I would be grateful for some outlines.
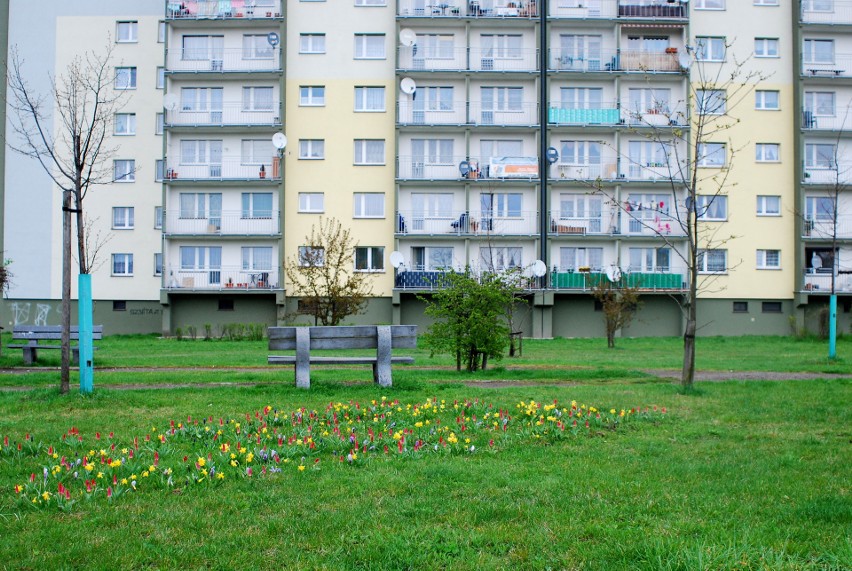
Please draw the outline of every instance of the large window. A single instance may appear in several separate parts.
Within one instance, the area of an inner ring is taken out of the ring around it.
[[[802,0],[803,11],[810,12],[830,12],[834,10],[835,0]]]
[[[834,201],[831,197],[819,196],[809,196],[805,198],[805,216],[806,220],[811,221],[829,222],[833,220],[835,212]]]
[[[241,164],[246,165],[268,165],[273,161],[278,159],[275,158],[276,150],[269,139],[245,139],[241,141]]]
[[[136,89],[137,85],[137,67],[116,67],[115,81],[114,86],[116,90],[121,90]]]
[[[726,49],[726,39],[723,37],[706,37],[698,36],[696,39],[696,47],[695,56],[697,61],[724,61]]]
[[[384,271],[384,247],[355,247],[355,271],[364,272],[379,272]]]
[[[194,165],[221,164],[222,152],[222,140],[189,140],[180,140],[181,156],[181,165]]]
[[[754,53],[755,57],[772,58],[780,57],[779,44],[779,38],[755,38],[755,42]]]
[[[484,270],[491,271],[500,271],[513,268],[519,268],[523,266],[522,255],[523,248],[516,246],[484,246],[480,248],[480,262]]]
[[[259,218],[268,219],[272,217],[273,193],[242,193],[241,197],[242,211],[241,218],[248,219],[255,219]]]
[[[452,59],[454,56],[454,36],[450,34],[418,34],[416,39],[417,57],[432,59]]]
[[[113,223],[112,225],[113,229],[134,229],[134,207],[113,207]]]
[[[354,164],[359,165],[381,165],[385,164],[385,140],[361,139],[354,140]]]
[[[116,23],[116,41],[120,43],[132,43],[138,41],[138,23],[135,21],[121,21]]]
[[[825,116],[827,117],[835,115],[835,92],[806,91],[804,95],[804,103],[806,112],[810,112],[815,116]]]
[[[726,144],[722,143],[699,143],[698,148],[698,166],[707,167],[723,167],[726,163]]]
[[[805,64],[830,64],[834,63],[834,41],[827,39],[805,39],[803,46],[803,59]]]
[[[454,151],[454,139],[412,139],[411,145],[413,160],[416,162],[421,162],[427,165],[449,165],[454,163],[453,151]]]
[[[727,250],[723,249],[707,249],[705,250],[699,250],[696,262],[699,273],[723,273],[727,271]]]
[[[272,247],[265,246],[261,247],[241,247],[241,266],[242,270],[255,271],[270,271],[272,268]]]
[[[182,38],[182,59],[189,61],[201,61],[216,60],[221,63],[224,51],[224,36],[220,35],[184,35]]]
[[[721,195],[696,195],[696,212],[699,219],[707,221],[722,221],[727,219],[727,196]]]
[[[593,272],[600,272],[603,267],[603,248],[597,247],[561,247],[559,269],[562,271],[575,271],[581,268],[588,268]]]
[[[635,247],[629,249],[628,253],[629,257],[629,272],[656,272],[667,273],[671,271],[671,260],[672,256],[671,249],[666,247],[660,248],[647,248]]]
[[[298,195],[298,211],[302,213],[320,213],[324,212],[324,193],[310,192],[300,192]]]
[[[386,110],[385,95],[385,87],[357,86],[354,92],[354,110],[358,112],[382,112]]]
[[[243,35],[243,59],[259,59],[270,60],[274,58],[274,48],[269,42],[266,34]]]
[[[300,86],[300,106],[325,106],[325,86]]]
[[[133,276],[133,253],[116,253],[112,255],[112,276]]]
[[[325,34],[302,33],[304,34],[300,34],[300,48],[299,52],[303,54],[322,54],[326,52],[325,39]]]
[[[115,135],[136,135],[136,113],[115,113],[114,130]]]
[[[560,89],[562,109],[599,109],[603,108],[603,88],[564,87]]]
[[[114,181],[125,183],[135,182],[135,160],[120,159],[114,161]]]
[[[480,204],[482,211],[482,216],[486,225],[486,230],[490,229],[487,224],[491,217],[504,218],[521,218],[523,211],[523,195],[520,193],[484,193],[480,195]]]
[[[831,169],[835,168],[836,162],[836,145],[828,143],[810,143],[805,145],[805,162],[807,168],[816,169]]]
[[[448,270],[453,268],[454,254],[453,247],[433,247],[415,246],[411,248],[413,269],[420,271]]]
[[[483,111],[499,111],[504,112],[508,111],[519,112],[523,110],[523,88],[519,87],[481,87],[482,107]]]
[[[210,110],[221,111],[223,106],[223,88],[219,87],[203,88],[181,88],[181,111],[206,111]]]
[[[601,165],[601,150],[602,144],[597,141],[576,141],[569,140],[561,142],[560,160],[563,164],[576,165]]]
[[[273,88],[270,86],[258,86],[256,87],[243,87],[242,92],[242,109],[245,111],[269,111],[273,110]]]
[[[481,37],[482,52],[483,58],[492,57],[499,59],[521,59],[523,39],[522,35],[506,34],[492,35],[484,33]]]
[[[222,193],[180,193],[179,198],[179,215],[181,219],[205,219],[203,218],[218,219],[221,217],[222,201]]]
[[[757,269],[780,269],[781,265],[780,258],[781,250],[770,249],[772,250],[758,249],[756,252]]]
[[[380,218],[384,217],[385,212],[385,197],[384,193],[360,193],[356,192],[354,195],[354,218]]]
[[[355,34],[355,48],[354,55],[355,59],[383,59],[386,57],[385,52],[385,47],[386,41],[385,34]]]
[[[757,198],[756,214],[759,216],[780,216],[781,212],[781,197],[777,195],[758,195]]]
[[[666,88],[630,88],[628,92],[630,112],[638,115],[650,113],[666,115],[670,113],[671,89]]]
[[[324,139],[303,139],[299,141],[299,159],[306,160],[320,160],[324,159]]]
[[[214,247],[196,246],[181,246],[179,250],[180,256],[180,269],[184,271],[203,270],[208,272],[207,277],[208,283],[212,285],[221,283],[221,270],[222,248],[218,246]]]

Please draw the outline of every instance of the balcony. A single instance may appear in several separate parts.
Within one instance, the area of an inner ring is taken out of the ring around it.
[[[413,270],[403,270],[397,273],[394,284],[395,289],[430,291],[445,288],[448,284],[448,275],[454,273],[463,273],[462,269],[435,270],[415,269]],[[513,275],[514,282],[519,288],[525,290],[538,289],[539,279]]]
[[[548,111],[548,123],[558,125],[613,125],[618,124],[621,120],[621,113],[616,103],[612,102],[603,107],[597,108],[586,108],[582,109],[570,108],[550,107]]]
[[[456,156],[450,157],[427,157],[397,156],[397,178],[403,180],[520,180],[530,181],[539,179],[538,157],[493,157],[482,159],[475,157]],[[464,161],[469,162],[471,170],[463,177],[459,170],[459,164]]]
[[[201,52],[194,50],[185,50],[181,48],[166,49],[166,72],[177,72],[203,74],[217,74],[241,72],[258,72],[277,73],[282,71],[281,60],[281,50],[270,46],[261,52],[251,49],[223,49],[216,51],[205,50]]]
[[[852,24],[852,1],[846,0],[802,0],[801,5],[801,22],[807,24]]]
[[[494,109],[494,105],[490,103],[457,101],[430,104],[414,101],[405,100],[397,102],[397,122],[401,125],[435,125],[530,126],[538,126],[538,105],[534,102],[524,102],[512,109]]]
[[[461,212],[453,215],[429,215],[422,212],[406,211],[399,211],[397,215],[397,233],[403,235],[455,235],[478,236],[533,235],[538,233],[539,229],[538,215],[537,211],[525,211],[500,215],[494,212],[482,211]]]
[[[267,270],[246,270],[239,266],[223,266],[216,268],[184,269],[177,265],[166,268],[168,278],[165,281],[165,287],[170,290],[187,290],[196,291],[201,290],[234,292],[245,291],[266,291],[279,287],[279,267],[274,267]]]
[[[804,216],[802,231],[802,238],[818,241],[832,241],[835,230],[830,213],[819,214],[815,220],[812,216]],[[839,214],[836,229],[836,237],[841,240],[847,240],[852,239],[852,215]]]
[[[637,287],[642,291],[677,292],[687,290],[685,272],[673,271],[666,269],[665,271],[651,272],[624,272],[619,282],[620,286]],[[555,269],[550,275],[551,288],[558,290],[565,290],[589,292],[602,281],[608,281],[606,274],[600,271],[562,271]]]
[[[259,18],[281,18],[280,0],[181,0],[167,2],[166,19],[195,20]]]
[[[429,72],[438,71],[512,72],[534,72],[538,70],[538,49],[509,49],[499,50],[484,48],[477,48],[457,47],[438,50],[415,46],[398,46],[398,71],[412,72],[425,71]]]
[[[165,177],[167,182],[173,183],[183,181],[221,181],[232,180],[241,181],[258,180],[275,181],[280,180],[279,163],[278,157],[271,156],[266,164],[244,164],[240,158],[223,158],[221,162],[202,164],[183,164],[180,159],[167,159]]]
[[[812,268],[806,268],[804,272],[804,290],[808,292],[819,293],[827,295],[831,293],[832,274],[830,269],[815,272]],[[852,274],[844,273],[839,273],[834,276],[834,286],[836,292],[848,293],[852,291]]]
[[[470,18],[530,18],[538,16],[536,0],[502,0],[495,2],[496,6],[486,7],[479,0],[459,0],[426,4],[424,0],[399,0],[397,15],[401,17],[428,18],[457,18],[461,17]]]
[[[622,0],[618,6],[618,18],[665,19],[686,19],[688,14],[686,0]]]
[[[804,177],[803,184],[810,185],[846,185],[852,182],[852,161],[839,161],[836,167],[832,167],[827,165],[805,165],[803,175]]]
[[[852,54],[834,54],[833,61],[829,62],[825,61],[802,61],[801,74],[803,78],[824,78],[828,79],[847,78],[852,77]]]
[[[635,181],[683,181],[688,173],[685,165],[681,165],[672,157],[658,161],[644,161],[632,159],[624,159],[621,163],[620,178]]]
[[[560,162],[553,164],[550,169],[550,178],[556,180],[567,180],[594,181],[600,178],[610,180],[618,178],[617,158],[615,154],[608,154],[600,157],[600,162],[592,163]],[[567,159],[570,157],[561,157]]]
[[[230,126],[259,126],[272,127],[281,125],[279,110],[279,102],[270,102],[269,109],[263,110],[248,110],[244,108],[241,102],[225,102],[219,110],[199,110],[180,106],[176,109],[165,111],[165,126],[170,127],[190,126],[195,127],[209,126],[213,127]]]
[[[813,131],[845,131],[852,127],[852,108],[847,106],[843,107],[839,107],[833,115],[817,115],[809,110],[803,110],[802,115],[802,129]]]
[[[279,212],[275,210],[270,212],[258,213],[251,213],[239,211],[223,211],[198,217],[187,215],[183,215],[179,212],[167,212],[164,235],[212,236],[273,236],[280,235]]]
[[[561,48],[552,48],[549,50],[548,65],[549,70],[555,71],[578,72],[600,72],[605,71],[610,72],[619,70],[619,51],[614,49],[604,50],[599,50],[595,52],[578,54],[574,52],[569,53]]]
[[[650,127],[683,126],[687,126],[687,111],[684,105],[678,105],[671,107],[667,105],[645,109],[639,109],[631,108],[630,103],[625,101],[621,109],[621,118],[624,124],[634,127]]]

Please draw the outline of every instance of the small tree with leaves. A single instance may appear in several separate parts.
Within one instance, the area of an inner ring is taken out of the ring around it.
[[[347,316],[360,314],[364,310],[368,297],[373,293],[369,272],[356,271],[355,250],[357,246],[348,229],[344,229],[341,223],[333,218],[321,219],[313,226],[303,245],[299,247],[298,254],[287,261],[285,273],[293,288],[293,295],[300,298],[314,319],[314,324],[339,325]]]
[[[616,333],[630,324],[640,307],[639,293],[640,289],[639,285],[629,285],[614,283],[605,277],[601,276],[592,285],[592,297],[600,303],[604,319],[608,348],[614,348]]]

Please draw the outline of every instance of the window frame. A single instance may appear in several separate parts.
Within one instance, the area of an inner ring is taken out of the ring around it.
[[[117,206],[112,208],[112,224],[111,228],[114,230],[133,230],[135,227],[135,208],[132,206]],[[121,214],[120,221],[118,215]]]
[[[383,219],[386,215],[386,200],[385,193],[381,192],[353,192],[353,218],[358,219]],[[381,212],[377,214],[373,214],[369,213],[371,209],[378,205],[380,201]],[[375,204],[371,204],[370,199],[381,199]]]
[[[755,110],[762,110],[760,111],[773,110],[777,111],[780,110],[780,90],[755,90]],[[767,105],[767,94],[774,94],[776,99],[775,100],[776,105],[774,107]]]
[[[728,273],[727,257],[728,249],[699,249],[696,264],[698,268],[698,273],[702,274],[719,275]],[[711,258],[707,255],[712,253],[715,257],[720,255],[723,259],[723,269],[708,269],[708,260]]]
[[[116,277],[132,277],[134,274],[133,259],[133,253],[113,253],[111,256],[111,276]],[[124,271],[116,271],[119,262],[124,269]]]
[[[727,45],[726,37],[722,36],[696,36],[696,42],[695,51],[696,61],[707,62],[722,62],[726,61]]]
[[[325,86],[304,85],[299,87],[299,107],[325,107]],[[321,90],[321,96],[315,95],[315,90]]]
[[[137,66],[115,66],[115,75],[113,85],[114,89],[121,91],[137,89]],[[122,84],[119,83],[120,78],[122,78],[124,73],[129,74],[127,84]]]
[[[717,195],[706,195],[698,194],[696,197],[696,203],[695,207],[698,219],[704,222],[728,221],[728,199],[727,195],[715,194]],[[723,210],[723,214],[719,216],[714,213],[719,209]]]
[[[781,217],[781,195],[757,195],[756,200],[756,216],[765,217]],[[777,199],[777,211],[773,212],[769,210],[770,199]]]
[[[324,192],[299,192],[297,198],[298,202],[297,213],[306,213],[311,214],[324,213]],[[320,203],[318,208],[311,207],[316,199],[312,200],[311,197],[319,197],[318,199]]]
[[[154,271],[153,276],[162,276],[163,272],[163,254],[160,252],[154,252]]]
[[[324,147],[325,139],[299,139],[298,160],[325,160]]]
[[[695,0],[694,9],[699,10],[726,10],[726,0]],[[718,5],[711,5],[718,2]]]
[[[116,22],[116,43],[138,43],[139,40],[138,35],[138,20],[121,20]],[[127,25],[127,30],[131,32],[126,39],[122,39],[122,27]]]
[[[755,143],[755,162],[760,163],[781,163],[780,143]],[[766,158],[767,155],[766,150],[774,147],[775,151],[775,158]]]
[[[137,118],[136,113],[115,113],[114,118],[114,126],[113,135],[121,137],[130,136],[135,136],[137,133]],[[119,126],[125,123],[127,123],[124,127],[125,131],[121,132],[119,130]]]
[[[304,268],[311,267],[324,267],[325,255],[324,248],[315,246],[304,245],[298,247],[298,262],[299,266]],[[315,257],[316,263],[311,263],[312,261],[308,256]]]
[[[781,261],[781,249],[756,249],[756,270],[782,270]],[[775,255],[775,265],[770,264],[770,254]]]
[[[326,33],[300,33],[299,38],[299,54],[313,55],[326,53]],[[320,46],[316,45],[318,41],[322,45]]]
[[[780,38],[774,37],[755,37],[754,50],[754,58],[762,58],[775,59],[780,58]],[[771,53],[771,48],[774,44],[774,53]],[[758,48],[760,45],[760,51]]]
[[[386,139],[354,139],[354,151],[353,164],[356,166],[382,166],[386,165]],[[381,142],[382,152],[381,151],[382,157],[380,161],[374,162],[368,161],[369,155],[368,150],[370,143],[378,143]]]
[[[697,166],[701,168],[725,168],[727,165],[727,143],[706,142],[704,143],[699,143],[697,162]],[[721,151],[722,158],[721,162],[716,162],[710,159]],[[708,150],[711,148],[715,150]]]
[[[382,112],[386,112],[387,108],[386,99],[386,90],[385,86],[355,86],[354,97],[354,112],[378,113]],[[374,109],[369,107],[368,104],[371,100],[370,95],[369,97],[370,90],[381,90],[382,94],[381,99],[381,108]]]
[[[354,44],[353,59],[358,60],[383,60],[387,59],[387,42],[385,33],[354,33]],[[375,45],[370,46],[370,39],[380,38],[381,42],[381,55],[370,55],[371,50],[377,49]]]
[[[135,175],[135,159],[113,159],[113,183],[127,184],[136,182]],[[122,169],[122,173],[119,177],[119,165],[122,164],[129,168]]]
[[[355,272],[362,273],[384,273],[386,270],[384,262],[384,246],[356,246],[354,249],[354,258],[353,263]],[[359,251],[366,254],[365,262],[367,266],[359,268]]]

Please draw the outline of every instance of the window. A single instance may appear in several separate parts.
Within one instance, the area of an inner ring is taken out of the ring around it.
[[[829,222],[833,220],[835,211],[833,198],[827,197],[809,196],[805,198],[805,217],[807,221],[816,221]]]
[[[762,302],[762,313],[782,313],[782,303],[777,301],[773,302]]]
[[[185,61],[217,61],[218,72],[222,70],[221,64],[222,64],[224,49],[224,36],[220,35],[184,35],[182,38],[182,44],[181,59]]]
[[[244,165],[267,165],[274,160],[276,154],[276,150],[269,139],[261,139],[257,140],[241,140],[241,163]]]
[[[158,30],[157,43],[164,43],[166,35],[166,24],[163,20],[158,23]]]
[[[114,160],[114,182],[135,182],[135,160]]]
[[[320,247],[308,246],[300,246],[298,250],[299,262],[301,266],[310,267],[320,267],[324,266],[324,249]]]
[[[634,272],[655,272],[668,273],[671,269],[671,260],[672,256],[670,248],[665,247],[663,248],[629,248],[629,271]]]
[[[454,36],[447,34],[418,34],[416,38],[416,44],[418,51],[422,51],[422,57],[430,59],[453,59],[455,50],[454,47]]]
[[[164,130],[164,112],[160,112],[155,114],[155,135],[162,135]]]
[[[707,167],[723,167],[726,163],[726,144],[722,143],[699,143],[698,150],[698,166]]]
[[[496,35],[484,34],[481,36],[482,54],[482,58],[513,59],[522,59],[522,52],[523,38],[521,34],[505,35]]]
[[[480,248],[480,262],[484,270],[493,271],[500,271],[512,268],[519,268],[523,266],[522,257],[522,248],[515,246],[488,246]]]
[[[156,89],[165,89],[165,68],[159,65],[156,69]]]
[[[247,34],[243,36],[243,60],[272,60],[274,57],[274,48],[269,42],[266,34]]]
[[[757,6],[778,6],[779,4],[779,0],[754,0],[754,5]],[[805,0],[806,2],[809,0]]]
[[[385,87],[360,87],[355,87],[355,101],[354,110],[357,112],[382,112],[386,110],[385,95]]]
[[[748,301],[734,301],[732,309],[734,313],[748,313]]]
[[[309,140],[303,139],[299,141],[299,159],[312,160],[319,160],[324,159],[324,140],[321,139],[317,140]]]
[[[454,161],[453,155],[454,139],[418,139],[411,140],[412,158],[415,163],[421,163],[427,165],[451,165]]]
[[[217,165],[221,164],[222,150],[222,140],[181,140],[180,145],[181,153],[180,164],[185,165]]]
[[[695,9],[720,10],[725,10],[725,0],[696,0],[694,5]]]
[[[242,92],[242,109],[245,111],[269,111],[273,110],[273,88],[270,86],[264,86],[262,87],[243,87]]]
[[[816,11],[825,12],[829,12],[833,11],[834,7],[834,0],[803,0],[802,4],[803,6],[803,10],[809,12]]]
[[[780,107],[780,100],[779,91],[775,90],[755,90],[755,108],[759,110],[778,110]]]
[[[813,169],[833,169],[836,164],[836,148],[834,144],[825,143],[819,144],[813,143],[805,144],[805,167]]]
[[[805,64],[830,64],[834,63],[834,40],[810,39],[804,39],[803,59]]]
[[[135,21],[126,21],[124,22],[117,22],[116,27],[116,41],[119,43],[130,43],[138,41],[138,23]]]
[[[780,269],[780,250],[767,250],[759,249],[756,251],[757,263],[757,269]]]
[[[165,161],[162,159],[155,159],[155,167],[154,171],[155,175],[155,182],[159,182],[163,181],[165,172]]]
[[[181,219],[209,219],[211,224],[220,224],[222,200],[222,193],[180,193],[179,198],[179,215]]]
[[[707,250],[699,250],[696,262],[699,273],[723,273],[727,271],[727,250],[723,249],[711,249]]]
[[[781,216],[780,207],[781,197],[776,195],[759,195],[757,198],[756,214],[759,216]]]
[[[806,91],[804,97],[805,111],[810,113],[814,116],[835,116],[835,92],[822,92]]]
[[[211,110],[222,111],[223,88],[217,87],[215,88],[181,88],[181,101],[180,103],[182,111],[204,111]]]
[[[188,271],[192,277],[186,278],[194,283],[195,279],[206,278],[208,284],[215,285],[221,283],[221,270],[222,248],[218,247],[190,246],[182,246],[179,248],[180,262],[180,269],[184,271]],[[205,270],[207,274],[203,276],[197,272],[191,270]]]
[[[242,270],[269,271],[272,269],[272,247],[267,246],[263,247],[241,247],[241,266]]]
[[[601,165],[601,143],[596,141],[569,141],[561,141],[560,161],[564,164],[571,165]]]
[[[127,309],[127,304],[126,300],[114,300],[113,303],[113,311],[126,311]]]
[[[121,135],[123,136],[136,134],[136,113],[115,113],[114,130],[115,135]]]
[[[779,38],[755,38],[755,42],[754,53],[755,57],[774,58],[779,57]]]
[[[721,195],[698,195],[696,198],[696,212],[699,219],[707,221],[722,221],[727,219],[727,196]]]
[[[582,267],[587,267],[593,272],[598,272],[602,270],[603,266],[603,248],[593,247],[594,248],[576,247],[560,247],[560,262],[559,269],[563,271],[575,271]]]
[[[481,87],[482,107],[483,112],[491,111],[510,112],[521,112],[523,109],[523,88],[519,87]]]
[[[521,218],[523,211],[523,195],[520,193],[482,193],[480,196],[480,204],[485,226],[484,230],[491,230],[488,224],[489,220],[493,217],[504,218]]]
[[[379,140],[355,139],[354,144],[354,164],[359,165],[383,165],[385,162],[385,140]]]
[[[155,206],[154,219],[154,229],[162,229],[163,223],[163,206]]]
[[[656,53],[664,53],[666,49],[670,47],[670,40],[669,36],[651,35],[634,36],[630,35],[628,38],[628,49],[632,51],[640,51]]]
[[[355,34],[355,48],[354,55],[355,59],[385,59],[385,34]]]
[[[386,6],[387,4],[386,0],[355,0],[355,6]]]
[[[242,193],[241,197],[242,209],[242,219],[256,218],[270,219],[272,215],[273,197],[272,193]]]
[[[755,147],[756,151],[756,155],[755,160],[758,162],[780,162],[780,145],[776,143],[757,143]]]
[[[727,93],[723,90],[703,90],[699,89],[696,93],[697,107],[698,112],[710,115],[723,115],[726,111],[726,105]]]
[[[218,300],[217,309],[219,311],[235,311],[235,303],[233,298],[221,298]]]
[[[134,229],[134,207],[113,207],[113,223],[112,225],[113,229]]]
[[[325,43],[325,34],[304,34],[300,34],[300,48],[299,53],[306,54],[322,54],[326,52]]]
[[[115,89],[120,90],[136,89],[137,81],[137,71],[136,67],[117,67],[116,70],[115,81],[114,85]]]
[[[154,253],[154,276],[161,276],[163,272],[163,253]]]
[[[670,113],[671,90],[667,88],[656,89],[652,88],[631,88],[628,90],[629,106],[629,111],[635,115],[654,114],[666,114]]]
[[[385,270],[383,258],[384,252],[384,247],[355,247],[355,271],[364,272],[380,272]]]
[[[325,106],[325,86],[300,86],[300,106]]]
[[[354,218],[380,218],[384,217],[384,209],[385,197],[384,193],[356,193],[354,195]]]
[[[416,246],[411,248],[413,269],[417,271],[430,271],[452,269],[454,256],[453,247],[430,247]]]
[[[112,276],[133,276],[133,254],[125,253],[119,253],[117,254],[112,254]]]
[[[320,213],[324,211],[324,193],[314,193],[302,192],[298,194],[298,211],[304,213]]]
[[[603,88],[585,88],[579,87],[575,88],[567,87],[560,88],[561,96],[561,105],[563,109],[599,109],[603,108]]]
[[[726,39],[723,37],[704,37],[696,36],[695,56],[697,61],[724,61],[726,49]]]

